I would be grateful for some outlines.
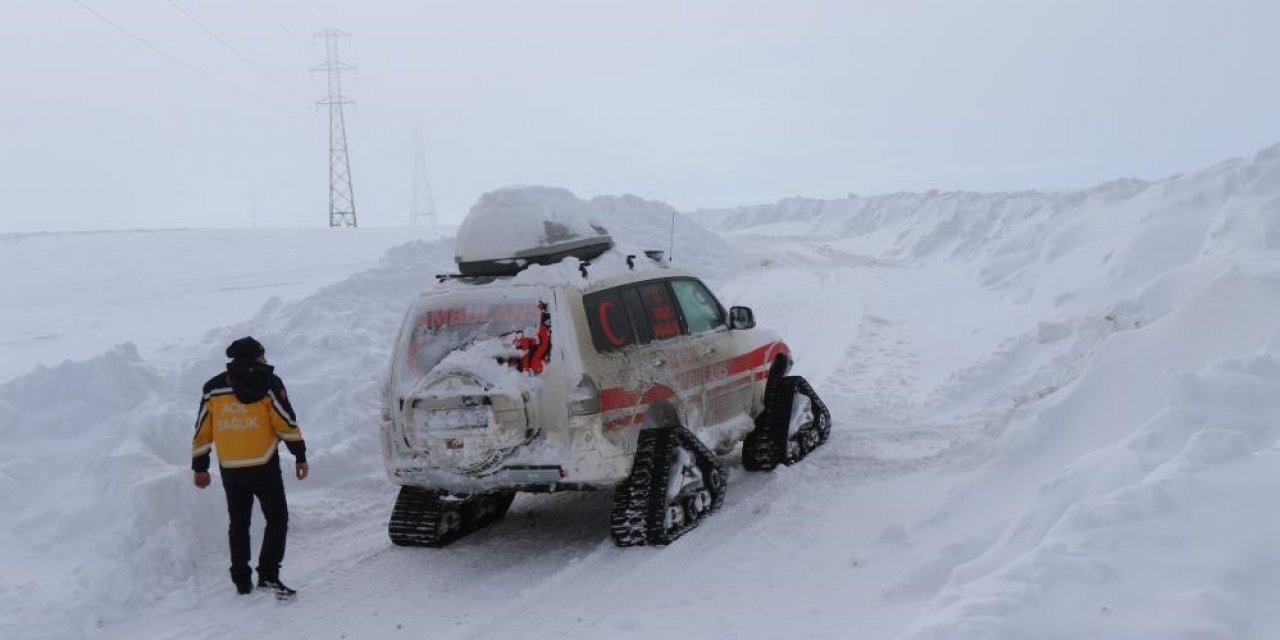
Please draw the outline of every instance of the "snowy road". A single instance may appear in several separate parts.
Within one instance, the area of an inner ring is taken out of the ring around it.
[[[981,319],[930,313],[939,296],[962,296],[973,291],[962,274],[866,264],[824,253],[824,245],[800,241],[765,254],[747,241],[741,245],[769,267],[752,270],[722,288],[726,302],[752,304],[762,325],[777,327],[798,353],[798,372],[812,376],[834,410],[836,428],[830,444],[799,465],[769,474],[748,474],[734,458],[725,508],[695,532],[667,548],[618,549],[608,540],[609,494],[522,495],[505,521],[442,550],[393,548],[385,537],[385,524],[394,495],[392,487],[378,484],[336,492],[294,494],[294,525],[286,574],[303,595],[285,609],[265,600],[247,603],[231,594],[220,571],[196,577],[198,601],[174,600],[102,630],[105,637],[179,638],[249,634],[260,637],[412,637],[426,629],[440,638],[689,637],[888,637],[900,632],[920,600],[884,594],[927,550],[894,535],[926,512],[938,492],[914,476],[947,462],[949,450],[968,445],[979,434],[965,427],[928,422],[919,411],[932,388],[982,350],[981,344],[962,349],[937,337],[940,331],[978,330]],[[816,313],[798,313],[821,300]]]

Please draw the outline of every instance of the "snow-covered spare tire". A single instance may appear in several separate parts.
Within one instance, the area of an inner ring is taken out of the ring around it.
[[[589,207],[566,189],[547,187],[510,187],[484,194],[472,208],[459,229],[455,247],[455,260],[463,276],[493,276],[514,274],[530,264],[553,264],[570,256],[590,261],[612,247],[613,242],[606,229],[591,218]]]
[[[408,398],[404,408],[405,433],[410,442],[428,452],[434,466],[470,475],[480,474],[492,469],[529,438],[529,425],[524,396],[519,389],[496,387],[471,373],[451,372],[434,379]]]

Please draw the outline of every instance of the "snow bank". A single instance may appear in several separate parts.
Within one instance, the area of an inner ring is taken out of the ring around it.
[[[1005,351],[952,386],[952,394],[982,388],[993,403],[998,380],[1020,391],[988,461],[957,487],[945,509],[923,529],[987,518],[988,539],[982,553],[955,566],[928,613],[907,637],[1026,637],[1125,636],[1272,637],[1280,620],[1261,600],[1276,587],[1275,554],[1265,543],[1280,536],[1280,521],[1268,506],[1280,477],[1275,447],[1280,431],[1275,343],[1280,319],[1280,260],[1265,230],[1276,224],[1280,189],[1280,158],[1273,147],[1249,161],[1233,161],[1184,177],[1064,197],[1064,201],[1093,202],[1092,210],[1065,210],[1023,254],[1022,264],[997,275],[989,262],[979,268],[990,286],[1013,294],[1042,319],[1036,331],[1013,336]],[[1016,362],[1037,364],[1018,372]]]
[[[223,348],[234,337],[251,333],[267,345],[267,356],[284,376],[313,452],[317,474],[300,488],[291,488],[291,496],[340,487],[355,482],[382,482],[376,438],[379,373],[386,366],[391,339],[409,298],[433,281],[429,275],[451,266],[451,241],[418,242],[389,251],[380,265],[289,305],[273,299],[250,321],[208,333],[202,343],[182,348],[173,363],[145,362],[129,343],[95,358],[42,369],[0,385],[0,432],[8,445],[0,450],[0,476],[8,521],[0,534],[6,543],[0,590],[22,615],[0,619],[0,637],[64,637],[88,634],[98,625],[121,620],[141,606],[196,597],[193,584],[212,575],[225,580],[225,538],[225,503],[217,486],[199,493],[190,486],[190,437],[201,383],[224,367]]]
[[[1207,255],[1229,256],[1280,249],[1280,204],[1275,198],[1280,179],[1279,145],[1259,152],[1252,160],[1231,160],[1202,171],[1152,182],[1126,178],[1081,191],[1065,193],[1019,192],[989,193],[931,191],[829,200],[790,198],[773,204],[694,212],[691,219],[728,235],[748,235],[786,230],[784,235],[828,240],[841,249],[882,259],[952,261],[981,265],[993,282],[1033,269],[1065,264],[1060,259],[1068,252],[1095,258],[1095,265],[1085,265],[1088,273],[1070,272],[1090,280],[1099,274],[1096,265],[1108,261],[1104,276],[1125,290],[1203,252]],[[1038,287],[1045,291],[1062,289],[1062,282],[1048,282]],[[1112,251],[1127,251],[1131,260]]]
[[[178,582],[191,574],[193,550],[214,531],[200,529],[199,506],[213,506],[185,495],[184,475],[174,474],[183,462],[180,448],[175,447],[175,426],[191,422],[187,414],[165,400],[174,396],[174,382],[141,360],[132,344],[125,344],[97,358],[41,370],[0,387],[0,401],[9,409],[0,418],[0,434],[7,446],[0,450],[0,471],[5,489],[0,495],[6,513],[4,567],[0,591],[16,611],[46,613],[87,601],[108,610],[136,599],[137,558],[145,559],[147,570],[158,569]],[[45,632],[54,637],[69,635],[79,625],[91,625],[83,613],[53,622]],[[34,630],[22,630],[22,618],[0,620],[0,636],[25,637]]]
[[[824,201],[794,199],[771,205],[701,213],[694,217],[737,236],[782,229],[841,251],[903,266],[942,264],[966,270],[984,287],[1014,305],[1013,311],[990,321],[1007,339],[987,360],[955,373],[925,401],[955,419],[984,424],[994,438],[985,454],[965,459],[970,470],[955,479],[947,501],[903,536],[933,543],[935,556],[884,590],[884,597],[932,599],[906,638],[1271,638],[1280,626],[1280,617],[1265,599],[1280,586],[1275,540],[1280,537],[1280,518],[1270,508],[1280,484],[1280,405],[1276,400],[1280,387],[1280,146],[1195,173],[1154,182],[1121,180],[1077,193],[923,193]]]
[[[1014,469],[1039,464],[1056,442],[1032,442],[1030,433],[1011,433],[995,463],[959,494],[954,510],[1000,496],[977,494],[998,481],[1033,480],[1035,490],[1015,518],[972,559],[955,567],[927,615],[918,620],[909,638],[1131,637],[1269,638],[1280,628],[1280,615],[1269,601],[1280,585],[1280,554],[1274,542],[1280,534],[1280,517],[1269,507],[1280,488],[1280,420],[1280,361],[1273,352],[1224,360],[1199,372],[1170,375],[1167,404],[1139,423],[1101,423],[1045,418],[1022,427],[1043,436],[1049,429],[1106,432],[1120,437],[1056,467]]]
[[[1280,619],[1258,610],[1252,600],[1280,584],[1251,569],[1260,561],[1269,568],[1274,556],[1258,544],[1280,536],[1280,517],[1267,514],[1270,493],[1280,481],[1280,468],[1275,466],[1280,369],[1273,346],[1280,321],[1280,267],[1231,269],[1207,283],[1188,288],[1172,310],[1153,322],[1112,332],[1092,347],[1079,374],[1019,410],[997,442],[989,460],[957,486],[937,520],[922,525],[916,536],[960,523],[982,523],[989,533],[979,553],[955,564],[932,609],[909,638],[1023,637],[1052,619],[1062,638],[1101,633],[1152,639],[1197,631],[1208,637],[1270,637]],[[1233,576],[1248,569],[1247,584]]]

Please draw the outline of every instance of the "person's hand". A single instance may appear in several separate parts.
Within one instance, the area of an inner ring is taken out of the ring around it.
[[[196,471],[193,476],[193,482],[196,487],[200,489],[203,489],[210,485],[211,479],[209,472],[202,472]]]
[[[309,470],[308,464],[304,462],[300,462],[295,464],[295,475],[298,480],[303,480],[307,478]]]

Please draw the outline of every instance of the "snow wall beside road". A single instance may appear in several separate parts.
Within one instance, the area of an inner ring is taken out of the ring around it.
[[[782,234],[824,240],[831,250],[910,267],[923,261],[952,263],[1023,309],[1021,316],[998,319],[1009,337],[987,362],[954,375],[936,394],[966,401],[970,413],[954,418],[982,422],[994,434],[991,449],[965,461],[971,467],[944,506],[904,535],[904,541],[968,532],[885,592],[886,597],[932,597],[932,604],[907,635],[914,639],[1098,637],[1153,638],[1183,637],[1272,638],[1280,619],[1267,598],[1280,589],[1280,518],[1273,506],[1280,482],[1280,147],[1272,147],[1247,160],[1231,160],[1206,170],[1154,182],[1125,180],[1066,194],[933,192],[823,201],[790,198],[777,204],[699,212],[694,218],[732,235]]]

